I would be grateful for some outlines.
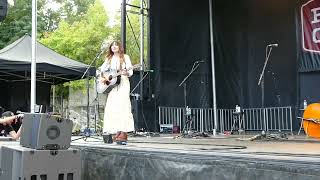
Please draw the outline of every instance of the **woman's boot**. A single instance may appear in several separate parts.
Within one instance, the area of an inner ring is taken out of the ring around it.
[[[113,142],[117,142],[117,140],[119,136],[121,133],[119,130],[114,136],[113,134],[112,140],[113,138]]]
[[[127,133],[125,132],[121,132],[116,141],[118,145],[119,144],[122,145],[126,145],[127,143],[127,138],[128,140]]]

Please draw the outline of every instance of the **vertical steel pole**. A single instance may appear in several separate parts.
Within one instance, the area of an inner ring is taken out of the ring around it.
[[[31,61],[31,93],[30,98],[31,96],[30,103],[30,112],[33,113],[35,112],[36,96],[36,46],[37,28],[37,0],[32,0],[32,41],[31,48],[32,46]]]
[[[89,130],[90,126],[90,114],[89,110],[90,112],[90,106],[89,108],[90,104],[90,94],[89,96],[90,92],[90,87],[89,89],[90,84],[89,80],[89,76],[87,73],[87,129]],[[89,132],[91,131],[87,131]]]
[[[213,102],[214,120],[214,126],[213,133],[214,137],[216,135],[217,125],[218,125],[217,114],[216,96],[216,89],[215,72],[215,66],[214,49],[214,45],[213,28],[213,12],[212,7],[213,9],[213,5],[212,1],[214,0],[209,0],[209,7],[210,25],[210,39],[211,55],[212,73],[212,84],[213,98]]]
[[[51,90],[53,90],[53,94],[52,105],[53,107],[52,111],[55,112],[55,85],[53,85],[53,89]]]
[[[150,37],[151,29],[150,31],[151,27],[150,6],[150,0],[148,0],[147,3],[147,12],[148,10],[147,17],[147,37],[146,42],[147,40],[147,57],[148,69],[151,69],[151,62],[150,64],[151,60],[150,49],[151,44]],[[149,74],[148,85],[149,90],[148,94],[148,98],[151,99],[152,97],[152,91],[153,87],[151,87],[151,78],[152,78],[151,74]]]
[[[125,53],[126,51],[126,0],[122,0],[121,13],[121,40]]]
[[[144,56],[144,3],[143,5],[144,0],[141,0],[140,3],[140,35],[140,66],[141,64],[140,73],[140,80],[144,79],[143,78]],[[140,99],[143,100],[143,81],[141,81],[140,86]]]

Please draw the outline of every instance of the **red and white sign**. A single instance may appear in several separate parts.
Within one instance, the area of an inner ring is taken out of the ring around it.
[[[307,51],[312,52],[320,53],[320,0],[312,0],[302,5],[301,10],[301,14],[302,34],[302,42],[303,50]]]

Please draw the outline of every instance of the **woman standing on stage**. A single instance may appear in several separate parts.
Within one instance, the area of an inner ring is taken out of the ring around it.
[[[113,41],[107,50],[106,57],[105,61],[101,67],[101,71],[112,71],[121,72],[121,79],[120,84],[116,86],[107,94],[107,99],[104,114],[103,133],[111,134],[115,134],[113,140],[117,142],[117,144],[127,144],[127,132],[134,131],[134,123],[133,116],[131,111],[130,92],[130,86],[129,77],[133,75],[133,69],[125,70],[132,67],[131,61],[128,55],[124,54],[124,50],[120,42]],[[102,78],[102,83],[107,83],[109,79],[105,78]]]

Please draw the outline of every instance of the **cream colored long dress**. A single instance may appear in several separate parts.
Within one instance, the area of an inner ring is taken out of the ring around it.
[[[119,131],[128,132],[134,131],[134,123],[133,116],[131,111],[130,92],[130,85],[129,78],[126,76],[122,75],[120,84],[112,89],[107,95],[107,100],[106,102],[104,114],[103,133],[114,134]],[[120,65],[119,61],[116,57],[112,57],[110,65],[107,61],[101,66],[101,69],[107,68],[114,69],[119,69]],[[125,55],[125,63],[121,65],[127,69],[132,66],[129,56]],[[133,74],[132,70],[129,71],[129,76]]]

